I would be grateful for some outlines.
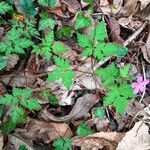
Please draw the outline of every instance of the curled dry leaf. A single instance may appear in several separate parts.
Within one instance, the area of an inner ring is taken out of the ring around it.
[[[9,135],[9,142],[14,146],[16,150],[18,150],[21,145],[25,145],[25,147],[29,150],[35,150],[32,145],[28,140],[28,142],[20,138],[13,135]]]
[[[26,130],[25,135],[29,138],[33,140],[34,138],[34,140],[41,139],[44,141],[42,142],[49,143],[57,138],[61,136],[72,136],[72,131],[71,131],[69,126],[67,125],[69,124],[63,123],[49,123],[42,121],[35,120],[33,119],[29,119],[31,120],[27,123],[26,127],[27,131]]]
[[[118,144],[124,136],[124,133],[110,132],[98,132],[100,133],[96,133],[92,135],[90,135],[83,137],[77,136],[72,138],[73,142],[73,145],[78,146],[82,148],[83,146],[84,150],[88,150],[94,148],[97,150],[100,149],[104,148],[108,150],[116,150],[116,148]]]
[[[14,68],[17,63],[19,59],[19,56],[15,54],[13,54],[5,56],[5,58],[7,61],[6,70],[10,70]]]
[[[72,120],[77,119],[85,115],[93,106],[94,105],[99,101],[99,96],[98,98],[97,94],[86,94],[82,97],[78,98],[78,99],[71,111],[67,116],[61,117],[56,117],[50,113],[45,109],[46,110],[41,111],[41,115],[44,120],[49,121],[60,122],[64,122]]]
[[[150,148],[150,135],[148,131],[149,131],[149,129],[147,125],[141,121],[137,122],[133,128],[128,132],[127,132],[125,136],[118,145],[117,150],[149,150]]]

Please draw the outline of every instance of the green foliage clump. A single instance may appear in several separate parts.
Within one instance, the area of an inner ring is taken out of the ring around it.
[[[85,15],[81,12],[80,11],[77,15],[77,18],[75,24],[75,30],[77,30],[91,25],[91,19],[87,17],[85,17]]]
[[[121,68],[117,68],[114,63],[113,63],[104,68],[98,69],[96,70],[96,74],[100,77],[104,85],[107,87],[108,91],[108,92],[104,98],[104,106],[107,106],[112,104],[120,114],[123,114],[125,110],[126,104],[127,106],[128,99],[133,98],[134,96],[131,85],[127,83],[131,80],[131,78],[129,74],[130,65],[128,65],[128,64]]]
[[[25,50],[34,44],[31,39],[31,37],[36,36],[39,34],[35,28],[35,21],[30,19],[25,19],[24,23],[18,21],[14,19],[12,21],[11,19],[12,28],[7,32],[5,37],[1,43],[0,41],[0,53],[3,53],[7,55],[14,53],[19,54],[25,54],[24,48]]]
[[[127,49],[124,47],[115,43],[107,43],[105,42],[105,38],[107,38],[107,33],[106,26],[104,22],[105,21],[100,21],[95,28],[91,30],[90,35],[86,35],[78,33],[77,36],[78,45],[82,47],[83,48],[82,55],[87,57],[90,56],[94,56],[95,59],[101,60],[105,58],[106,57],[114,55],[120,56],[124,56],[127,52]]]
[[[53,141],[53,146],[55,149],[56,150],[63,150],[61,149],[66,150],[71,150],[72,140],[71,138],[67,137],[61,137],[57,138],[57,139]]]
[[[48,7],[55,7],[56,3],[56,0],[38,0],[38,2],[41,6]]]
[[[34,4],[32,0],[19,0],[19,7],[21,11],[22,12],[27,15],[34,16],[38,13],[37,12],[35,8]]]
[[[7,3],[3,1],[1,1],[0,4],[0,15],[3,15],[9,11],[12,10],[12,7]]]
[[[34,98],[32,98],[32,90],[30,89],[25,89],[13,88],[12,93],[13,94],[4,94],[4,96],[2,97],[0,97],[0,104],[3,105],[10,105],[10,118],[5,122],[1,125],[1,130],[2,128],[3,133],[8,133],[13,130],[16,126],[16,125],[21,123],[24,122],[25,118],[25,109],[32,110],[39,110],[41,107],[38,101],[38,99]]]
[[[95,132],[93,131],[88,127],[86,123],[80,123],[78,127],[77,126],[76,134],[80,136],[85,136],[91,134],[92,134]]]
[[[36,55],[40,55],[44,56],[47,60],[51,60],[50,59],[52,55],[52,53],[57,54],[59,54],[66,51],[66,49],[62,43],[57,41],[54,41],[54,32],[52,31],[48,33],[45,37],[46,38],[43,38],[41,43],[37,45],[33,45],[33,48],[32,53],[35,53]]]
[[[55,57],[55,63],[56,67],[53,71],[48,74],[48,80],[50,81],[61,80],[66,88],[70,88],[71,84],[72,86],[74,75],[74,73],[71,69],[71,67],[68,61],[64,59],[59,57]]]
[[[40,32],[40,30],[44,30],[49,27],[52,29],[54,29],[55,24],[56,24],[55,20],[53,20],[53,19],[49,17],[48,13],[42,13],[40,16],[41,18],[39,22],[39,28],[38,28]]]

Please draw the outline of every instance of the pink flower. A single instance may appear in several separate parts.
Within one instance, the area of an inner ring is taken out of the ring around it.
[[[133,82],[132,84],[132,88],[134,88],[133,93],[136,94],[141,93],[146,90],[146,85],[149,84],[150,80],[143,80],[143,77],[139,75],[137,78],[137,82]]]

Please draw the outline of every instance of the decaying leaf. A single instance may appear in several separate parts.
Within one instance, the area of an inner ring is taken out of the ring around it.
[[[69,11],[73,13],[75,13],[80,7],[80,3],[76,0],[62,0],[63,3],[68,6]]]
[[[97,118],[93,118],[85,122],[90,126],[91,126],[95,125],[97,130],[97,131],[101,132],[100,131],[106,132],[108,130],[110,123],[110,122],[107,118],[101,119]]]
[[[30,119],[26,127],[26,131],[27,130],[24,134],[29,138],[33,140],[40,139],[44,140],[43,141],[43,142],[48,143],[52,141],[61,136],[72,136],[72,131],[71,131],[69,126],[67,125],[69,124],[63,123],[49,123],[45,122],[32,119]]]
[[[24,140],[18,137],[13,135],[9,135],[9,142],[14,146],[16,150],[18,150],[21,145],[25,145],[25,147],[29,150],[35,150],[32,145],[29,141],[27,142]]]
[[[94,105],[99,101],[99,96],[98,98],[96,94],[85,94],[85,95],[79,98],[78,99],[71,111],[67,116],[61,117],[56,117],[47,111],[46,109],[41,112],[41,115],[43,119],[47,121],[62,122],[68,121],[72,120],[77,119],[85,115],[93,106]]]
[[[6,69],[9,70],[13,69],[14,67],[17,63],[19,59],[19,56],[15,54],[13,54],[5,56],[5,58],[7,61]]]
[[[96,150],[104,148],[108,150],[116,150],[116,148],[118,144],[124,136],[124,133],[110,132],[99,132],[97,133],[96,133],[92,135],[84,136],[86,137],[81,137],[77,136],[72,138],[73,142],[73,145],[78,146],[82,148],[84,148],[84,150],[94,149],[93,148]]]
[[[133,128],[128,132],[127,132],[125,136],[118,145],[117,150],[149,150],[150,148],[150,135],[148,131],[149,131],[149,129],[147,125],[141,121],[137,122]]]

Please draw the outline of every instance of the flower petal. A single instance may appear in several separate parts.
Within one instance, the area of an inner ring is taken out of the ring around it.
[[[142,86],[140,86],[139,90],[141,93],[145,91],[146,90],[146,86],[144,85]]]
[[[139,88],[135,88],[133,91],[134,94],[138,94],[139,92]]]
[[[139,75],[137,78],[137,82],[140,83],[143,81],[143,77]]]
[[[139,86],[139,83],[135,82],[134,82],[131,84],[132,88],[135,88]]]
[[[141,83],[144,85],[146,85],[150,83],[150,82],[147,78],[147,80],[145,80]]]

